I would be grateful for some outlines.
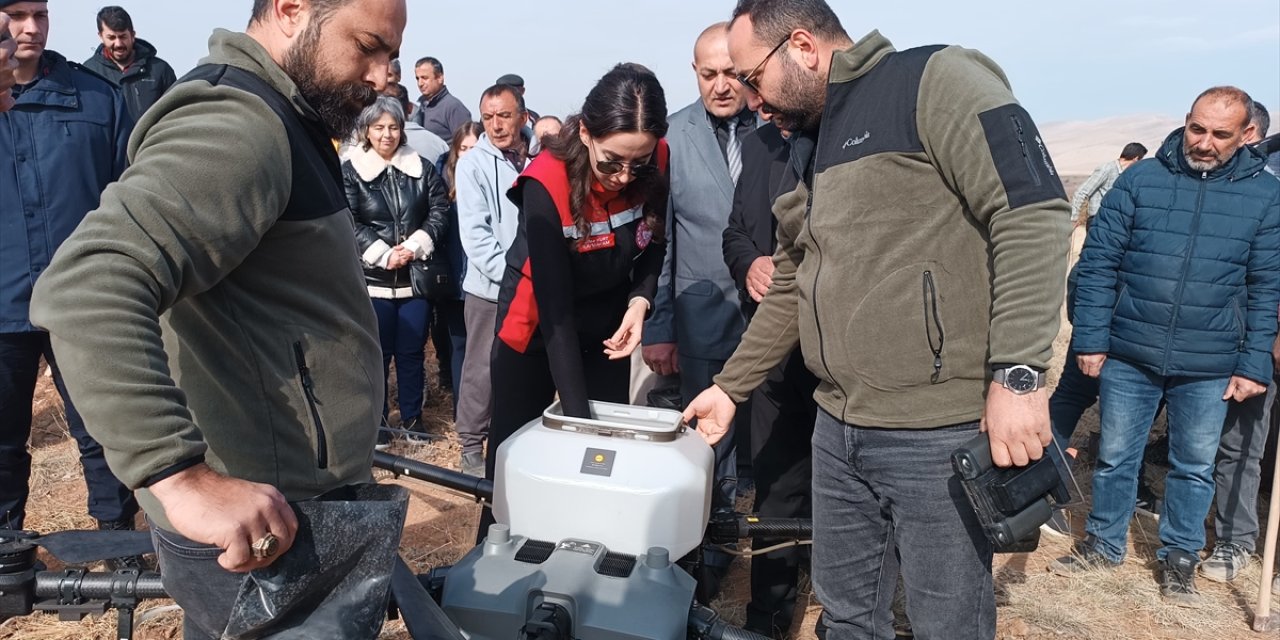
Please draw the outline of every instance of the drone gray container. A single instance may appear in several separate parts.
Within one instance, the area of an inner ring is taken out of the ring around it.
[[[450,569],[445,584],[442,601],[443,609],[469,639],[508,640],[515,636],[544,601],[559,605],[568,612],[572,623],[571,636],[579,640],[622,640],[631,639],[684,640],[687,636],[688,617],[694,594],[695,580],[671,562],[667,550],[658,547],[639,557],[609,552],[602,544],[582,540],[539,541],[511,535],[506,525],[493,525],[486,540]]]

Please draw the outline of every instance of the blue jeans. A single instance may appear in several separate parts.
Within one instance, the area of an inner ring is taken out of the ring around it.
[[[396,365],[398,395],[401,423],[420,417],[424,400],[425,372],[425,344],[431,304],[424,298],[384,299],[373,298],[372,302],[378,321],[379,336],[383,358],[383,373],[386,380],[393,357]],[[383,418],[388,414],[387,402],[384,397]]]
[[[1222,399],[1230,377],[1196,378],[1181,376],[1161,376],[1116,358],[1107,358],[1100,377],[1101,442],[1093,479],[1093,505],[1085,528],[1096,550],[1112,561],[1121,562],[1126,554],[1128,526],[1134,510],[1140,467],[1151,424],[1162,398],[1167,404],[1170,470],[1166,479],[1166,492],[1158,531],[1163,546],[1156,553],[1163,560],[1170,548],[1196,555],[1205,543],[1204,522],[1214,495],[1213,470],[1228,403]]]
[[[979,433],[978,422],[933,429],[879,429],[847,425],[819,408],[812,442],[814,542],[811,561],[815,591],[824,607],[827,640],[891,640],[894,636],[891,604],[900,572],[905,586],[907,611],[916,638],[923,640],[989,640],[994,637],[996,616],[991,565],[993,552],[950,464],[950,454]]]
[[[1074,350],[1068,349],[1065,359],[1062,373],[1049,401],[1049,411],[1053,435],[1064,450],[1069,444],[1080,419],[1084,412],[1094,405],[1098,400],[1099,384],[1097,379],[1087,376],[1079,368]]]

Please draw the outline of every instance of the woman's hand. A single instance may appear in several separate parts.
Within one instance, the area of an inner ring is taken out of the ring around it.
[[[610,360],[627,359],[641,342],[644,319],[649,307],[648,301],[642,298],[632,299],[618,329],[611,338],[604,341],[605,348],[604,352]]]
[[[392,271],[397,270],[406,266],[414,260],[414,253],[400,245],[392,248],[391,255],[388,260],[388,264],[387,269]]]

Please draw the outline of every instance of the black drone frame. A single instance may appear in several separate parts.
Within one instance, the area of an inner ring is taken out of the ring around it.
[[[154,552],[148,531],[65,531],[41,535],[31,531],[0,531],[0,621],[40,611],[57,614],[62,621],[74,621],[116,609],[119,640],[132,640],[135,610],[142,600],[169,598],[158,572],[123,569],[112,572],[91,572],[79,567],[49,572],[37,558],[39,546],[66,564],[82,565],[106,559]],[[400,559],[394,567],[391,583],[392,601],[387,617],[402,620],[414,640],[465,640],[463,636],[438,605],[449,567],[439,567],[425,574],[416,574]],[[744,539],[766,539],[782,545],[799,544],[811,538],[811,522],[803,519],[763,519],[734,513],[713,518],[705,532],[708,544],[729,545]],[[493,481],[378,451],[372,465],[401,476],[457,491],[484,501],[492,500]],[[727,624],[715,611],[695,601],[689,613],[689,638],[712,640],[764,640],[764,637]],[[555,616],[549,612],[543,625],[528,625],[521,637],[530,640],[559,639]],[[696,550],[679,563],[692,575],[699,575],[700,550]]]

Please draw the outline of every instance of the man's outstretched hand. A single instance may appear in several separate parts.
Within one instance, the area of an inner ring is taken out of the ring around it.
[[[9,25],[10,19],[7,14],[0,13],[0,113],[5,112],[14,106],[14,99],[11,91],[16,83],[15,71],[18,67],[18,63],[14,56],[16,55],[16,41],[9,35]]]
[[[699,433],[709,445],[714,445],[728,432],[736,412],[736,406],[732,399],[718,386],[713,385],[702,392],[687,406],[682,417],[687,422],[697,419],[697,429]]]

